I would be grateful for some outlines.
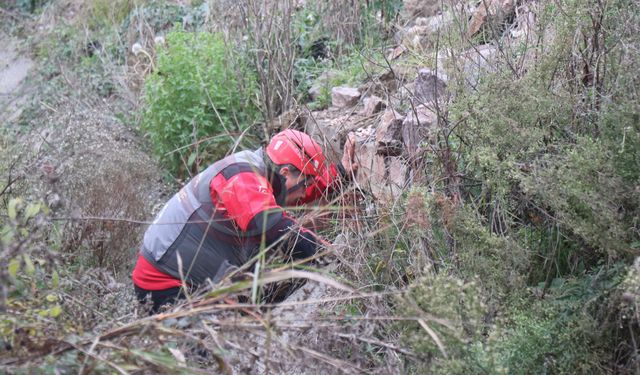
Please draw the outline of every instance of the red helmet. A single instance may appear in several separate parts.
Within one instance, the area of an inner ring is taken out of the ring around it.
[[[266,148],[267,155],[276,165],[289,164],[294,166],[306,175],[323,177],[326,173],[326,165],[325,157],[319,144],[313,140],[310,136],[297,130],[287,129],[275,135]]]

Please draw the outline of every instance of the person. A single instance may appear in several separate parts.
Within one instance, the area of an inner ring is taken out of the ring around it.
[[[181,295],[183,286],[194,289],[208,281],[215,283],[234,270],[249,262],[262,249],[283,243],[287,253],[295,260],[309,258],[317,252],[319,239],[313,231],[299,226],[284,208],[312,202],[326,194],[338,190],[342,180],[354,174],[358,166],[353,161],[353,140],[347,140],[342,162],[337,164],[328,162],[319,144],[308,135],[297,130],[287,129],[275,135],[266,147],[235,153],[216,162],[194,177],[166,203],[146,231],[132,276],[137,298],[143,304],[149,299],[153,302],[152,312],[157,312],[162,305],[173,302]],[[296,235],[284,241],[286,233],[296,230]]]

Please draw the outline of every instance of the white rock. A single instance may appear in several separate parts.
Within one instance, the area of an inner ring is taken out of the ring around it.
[[[373,95],[368,97],[363,100],[364,106],[362,113],[365,116],[371,116],[386,107],[385,102],[378,96]]]
[[[332,102],[332,106],[339,108],[344,108],[353,106],[357,104],[361,94],[356,88],[348,87],[334,87],[331,92]]]

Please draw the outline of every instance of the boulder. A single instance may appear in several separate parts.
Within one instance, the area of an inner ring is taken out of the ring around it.
[[[433,102],[437,99],[444,102],[448,101],[449,94],[447,90],[447,75],[439,73],[426,68],[424,68],[419,71],[415,81],[414,92],[415,99],[414,104],[416,105],[425,104]]]
[[[360,91],[358,89],[350,87],[335,87],[331,90],[332,106],[339,108],[344,108],[351,107],[357,104],[361,95]]]
[[[500,25],[515,12],[515,0],[483,0],[473,14],[470,21],[467,33],[467,37],[472,37],[482,30],[489,22],[493,23],[495,29],[501,29]]]
[[[402,138],[406,149],[410,157],[413,157],[419,149],[421,143],[435,141],[435,133],[438,120],[437,114],[427,106],[421,105],[416,107],[415,106],[415,111],[412,111],[407,115],[402,124]]]
[[[442,30],[442,34],[447,29],[455,25],[455,12],[450,10],[431,17],[420,17],[416,19],[414,23],[399,30],[394,36],[395,41],[402,46],[407,46],[403,49],[397,49],[388,55],[391,57],[396,57],[402,54],[407,47],[416,48],[425,48],[432,47],[437,38],[436,34]],[[457,7],[456,13],[459,13],[468,8],[463,5]]]
[[[431,29],[428,25],[422,26],[416,25],[411,27],[407,28],[401,32],[401,43],[406,46],[413,49],[423,47],[423,41],[425,37],[431,33]]]
[[[396,67],[392,70],[388,70],[381,74],[373,77],[374,78],[358,86],[358,90],[361,92],[363,97],[374,96],[387,98],[397,91],[404,81],[404,77],[396,72]]]
[[[403,150],[402,143],[402,125],[404,117],[394,110],[392,109],[387,109],[382,116],[376,130],[377,154],[383,156],[397,156],[401,154]]]
[[[306,123],[306,114],[301,111],[297,108],[292,109],[283,113],[266,124],[267,129],[269,133],[275,133],[291,127],[292,128],[298,128],[302,126]]]
[[[356,158],[360,164],[357,177],[357,184],[362,188],[370,191],[375,198],[383,202],[389,203],[400,196],[406,184],[405,176],[407,168],[400,157],[387,156],[383,156],[378,153],[377,133],[373,127],[369,127],[364,129],[359,129],[356,133]]]
[[[394,60],[401,56],[406,50],[407,52],[407,47],[402,44],[401,44],[396,47],[387,51],[387,60]]]
[[[513,55],[518,57],[514,62],[514,67],[518,70],[520,74],[535,63],[536,56],[540,56],[550,52],[554,45],[553,41],[554,37],[554,29],[549,29],[540,35],[536,29],[538,8],[532,4],[525,4],[517,8],[514,23],[505,37],[505,48],[508,48]]]
[[[355,156],[357,161],[360,165],[358,171],[357,178],[357,182],[360,187],[369,190],[375,194],[384,180],[385,172],[384,158],[376,153],[377,150],[375,138],[375,129],[371,126],[363,129],[358,129],[355,133],[356,146],[355,147]]]
[[[377,113],[386,107],[386,103],[378,96],[373,95],[368,97],[363,100],[364,105],[364,109],[362,111],[363,115],[368,117],[373,115]]]
[[[389,188],[389,194],[393,197],[399,197],[403,192],[408,183],[407,177],[408,167],[405,162],[401,157],[388,157],[386,159],[387,165],[386,165],[388,172],[387,181]]]
[[[460,54],[458,61],[462,68],[466,86],[471,88],[475,88],[483,75],[489,72],[496,72],[496,57],[498,50],[494,45],[485,44],[468,50]]]
[[[440,11],[441,7],[441,2],[434,0],[404,0],[401,13],[401,20],[409,20],[421,17],[429,17],[435,15]]]
[[[307,118],[303,130],[315,140],[319,142],[323,147],[327,156],[335,160],[339,160],[342,152],[341,147],[341,138],[342,134],[340,132],[350,121],[349,116],[345,115],[334,118],[330,117],[325,117],[327,113],[321,112],[312,112]]]

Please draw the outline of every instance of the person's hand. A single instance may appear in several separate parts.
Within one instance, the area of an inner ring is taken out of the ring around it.
[[[355,154],[356,137],[354,132],[350,132],[347,137],[344,147],[341,163],[345,171],[347,178],[355,177],[360,164],[356,161]]]

